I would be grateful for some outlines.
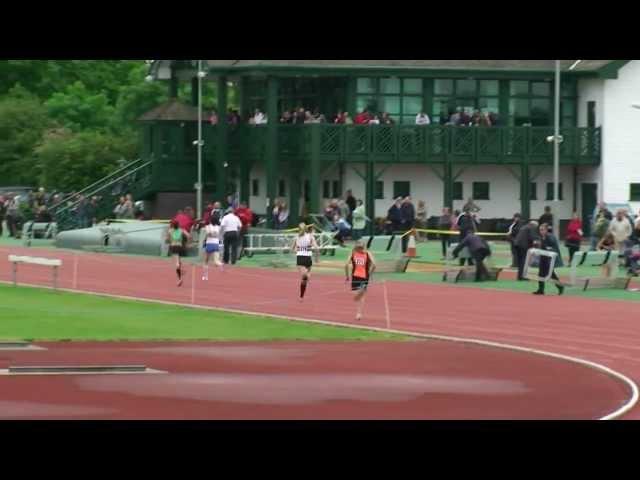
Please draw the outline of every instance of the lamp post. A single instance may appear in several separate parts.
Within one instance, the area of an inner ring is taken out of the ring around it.
[[[203,195],[202,161],[202,148],[204,143],[202,137],[202,83],[203,79],[206,75],[206,73],[202,71],[202,60],[198,60],[198,72],[197,76],[198,82],[198,123],[197,132],[198,136],[197,143],[197,182],[195,186],[197,195],[197,218],[202,219]]]
[[[564,140],[560,136],[560,83],[561,79],[560,72],[560,60],[556,60],[555,69],[555,93],[554,122],[554,208],[555,212],[554,219],[553,231],[556,238],[560,239],[558,210],[559,194],[559,151],[560,143]]]

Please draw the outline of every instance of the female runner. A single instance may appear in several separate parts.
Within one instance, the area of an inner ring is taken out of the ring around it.
[[[178,279],[177,286],[182,286],[182,270],[181,257],[186,256],[186,244],[190,238],[189,234],[182,230],[176,220],[172,220],[168,230],[166,240],[169,245],[169,252],[176,260],[176,271]]]
[[[209,261],[212,255],[213,257],[214,264],[222,270],[223,268],[223,264],[220,260],[220,235],[221,233],[219,217],[216,215],[212,215],[209,220],[209,224],[205,226],[205,238],[204,245],[205,255],[203,269],[203,281],[208,280],[209,268]]]
[[[304,297],[310,276],[310,272],[313,264],[312,260],[313,252],[318,252],[319,248],[315,239],[312,233],[313,226],[306,227],[304,223],[300,223],[299,228],[298,235],[293,242],[292,249],[296,251],[297,258],[296,265],[301,275],[300,294],[300,301],[302,301]]]
[[[358,240],[355,245],[349,258],[345,266],[346,281],[350,281],[350,274],[349,270],[351,267],[351,287],[352,291],[356,292],[354,299],[358,304],[356,320],[361,320],[365,297],[371,274],[376,270],[376,265],[372,254],[366,250],[362,241]]]

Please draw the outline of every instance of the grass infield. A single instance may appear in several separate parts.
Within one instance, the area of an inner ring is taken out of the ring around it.
[[[176,340],[255,341],[286,341],[298,340],[321,341],[398,340],[408,340],[409,337],[359,329],[310,324],[282,319],[238,314],[110,298],[84,294],[76,294],[29,287],[15,287],[0,284],[0,339],[7,341],[19,340],[36,341],[124,341],[128,340],[147,341]]]

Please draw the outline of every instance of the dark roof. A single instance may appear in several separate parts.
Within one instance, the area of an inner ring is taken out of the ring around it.
[[[240,68],[259,68],[282,67],[317,68],[410,68],[420,69],[467,70],[510,71],[518,70],[523,71],[553,71],[555,67],[555,60],[207,60],[209,67],[214,69],[219,68],[229,69]],[[595,71],[607,66],[612,60],[583,60],[573,71],[580,72]],[[568,70],[577,60],[562,60],[562,70]]]
[[[142,115],[138,120],[143,121],[198,121],[198,109],[190,105],[183,103],[176,99],[170,99],[170,100],[158,106]],[[208,112],[203,112],[203,118],[208,117]]]

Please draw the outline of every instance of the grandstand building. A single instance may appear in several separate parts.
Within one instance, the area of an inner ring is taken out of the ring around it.
[[[508,218],[517,211],[536,219],[553,198],[553,148],[546,138],[553,135],[554,101],[554,60],[209,60],[204,62],[208,82],[216,82],[219,123],[203,125],[205,198],[222,198],[236,190],[257,214],[268,212],[276,197],[285,199],[290,207],[292,224],[302,212],[320,213],[326,201],[349,189],[365,202],[368,217],[384,217],[395,196],[411,194],[415,202],[425,200],[429,216],[438,214],[444,205],[460,209],[469,197],[482,208],[483,218]],[[586,220],[598,200],[640,207],[640,110],[631,107],[640,100],[640,61],[622,60],[562,60],[561,89],[561,200],[554,210],[561,219],[568,219],[575,208]],[[150,65],[152,78],[167,82],[171,100],[142,116],[144,157],[150,161],[139,197],[152,198],[156,215],[162,215],[177,200],[193,202],[197,170],[197,109],[197,61],[156,60]],[[336,125],[331,122],[338,111],[348,111],[352,118],[366,107],[373,112],[388,112],[395,125]],[[294,125],[280,123],[281,112],[301,106],[309,110],[316,108],[327,118],[327,123]],[[444,120],[460,109],[471,114],[475,110],[493,114],[494,125],[474,127],[450,126]],[[226,123],[229,85],[237,91],[241,124]],[[180,81],[192,83],[192,105],[184,105],[176,99]],[[246,119],[258,107],[269,118],[265,125],[248,125]],[[424,111],[430,118],[430,125],[416,125],[416,115]]]

